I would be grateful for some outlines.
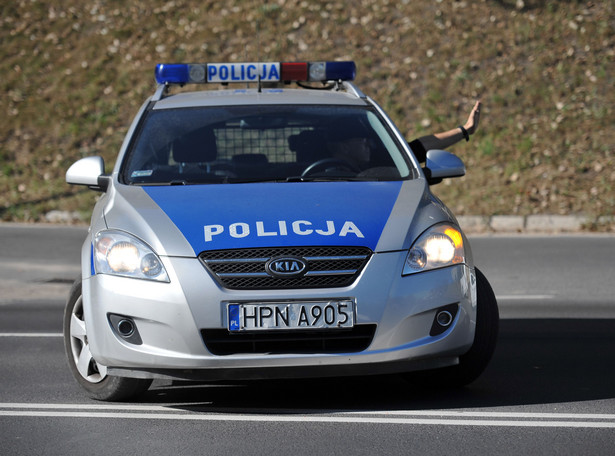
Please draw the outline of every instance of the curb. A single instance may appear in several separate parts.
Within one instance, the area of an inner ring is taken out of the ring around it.
[[[572,233],[596,231],[607,232],[615,232],[615,216],[606,216],[592,219],[586,216],[560,215],[534,215],[524,216],[508,215],[486,216],[469,216],[457,216],[460,226],[466,232],[474,234],[501,233]]]

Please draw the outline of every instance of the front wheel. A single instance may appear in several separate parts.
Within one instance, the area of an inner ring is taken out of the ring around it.
[[[93,357],[90,351],[86,329],[83,305],[81,278],[75,281],[70,291],[68,300],[64,311],[63,328],[64,344],[69,366],[75,379],[91,398],[104,401],[118,401],[125,400],[146,391],[153,381],[148,379],[137,379],[112,376],[108,375],[106,366],[100,365]]]
[[[476,267],[477,293],[477,310],[475,336],[470,350],[459,358],[459,364],[448,367],[406,374],[406,379],[412,383],[428,387],[459,387],[467,385],[480,376],[487,366],[493,355],[497,341],[499,325],[499,314],[496,297],[487,279],[480,270]]]

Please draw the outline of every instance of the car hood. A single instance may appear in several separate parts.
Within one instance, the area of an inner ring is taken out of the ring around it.
[[[108,227],[128,231],[145,241],[160,255],[177,256],[194,256],[206,250],[292,246],[323,246],[334,245],[365,246],[377,252],[407,249],[418,234],[432,224],[445,220],[450,220],[452,216],[426,188],[424,180],[384,182],[324,182],[268,183],[142,187],[119,185],[114,187],[105,210],[105,219]]]

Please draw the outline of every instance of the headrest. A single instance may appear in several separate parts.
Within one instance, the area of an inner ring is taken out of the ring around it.
[[[214,161],[217,156],[217,152],[215,136],[212,130],[208,128],[202,128],[200,129],[191,131],[174,140],[173,145],[173,159],[178,163],[202,163]]]
[[[297,134],[289,136],[288,141],[290,150],[295,151],[295,152],[304,150],[309,147],[310,148],[324,143],[323,133],[315,130],[305,130]]]

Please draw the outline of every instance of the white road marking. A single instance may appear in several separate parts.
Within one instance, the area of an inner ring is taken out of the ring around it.
[[[446,410],[424,411],[404,410],[365,412],[262,410],[251,413],[198,412],[188,412],[175,407],[182,407],[190,404],[163,406],[85,404],[24,404],[0,403],[0,417],[28,417],[136,419],[198,421],[272,422],[295,422],[365,424],[430,425],[449,426],[518,427],[551,427],[576,428],[615,429],[615,414],[594,414],[511,412],[458,411]]]
[[[540,295],[497,295],[496,298],[498,300],[546,300],[553,299],[556,297],[553,295]]]
[[[61,333],[0,333],[0,337],[31,337],[29,338],[36,337],[48,338],[51,337],[61,337],[64,335]]]

